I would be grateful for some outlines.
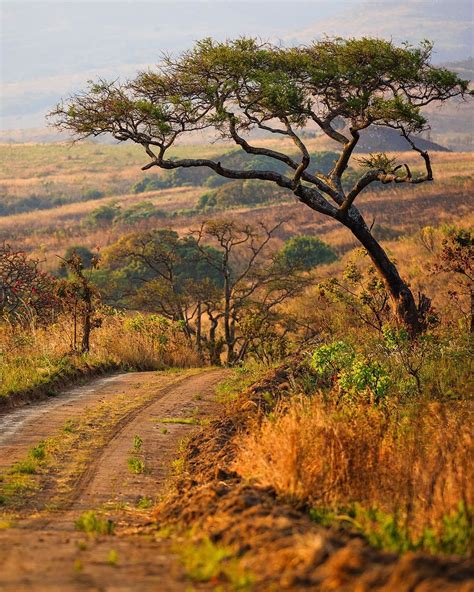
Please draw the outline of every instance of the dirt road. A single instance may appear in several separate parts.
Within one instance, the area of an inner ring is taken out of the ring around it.
[[[40,591],[180,591],[190,589],[190,584],[177,561],[175,551],[166,539],[157,538],[150,528],[148,536],[144,536],[151,506],[160,494],[183,439],[216,412],[215,387],[224,377],[226,371],[213,370],[179,374],[150,372],[119,375],[94,381],[87,386],[74,389],[55,399],[0,416],[0,472],[8,476],[11,464],[25,458],[31,447],[50,437],[56,444],[57,458],[43,469],[39,479],[40,487],[25,499],[22,506],[15,508],[13,523],[8,522],[8,504],[4,504],[3,528],[0,532],[0,590],[5,592]],[[75,521],[87,511],[93,511],[102,521],[111,520],[115,526],[114,535],[86,534],[74,528]],[[69,447],[66,438],[73,438]],[[79,433],[71,436],[75,428]]]

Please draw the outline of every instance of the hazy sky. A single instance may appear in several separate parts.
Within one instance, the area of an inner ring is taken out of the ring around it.
[[[34,127],[43,125],[44,113],[63,95],[83,87],[87,80],[99,76],[111,78],[132,76],[137,69],[158,62],[162,51],[178,51],[190,46],[195,40],[208,36],[221,38],[249,35],[290,43],[306,42],[325,33],[347,35],[369,34],[415,41],[427,37],[437,42],[438,60],[463,58],[472,53],[472,5],[470,0],[452,0],[449,4],[444,0],[404,0],[394,3],[390,0],[147,0],[118,1],[114,0],[1,0],[2,58],[1,68],[2,88],[1,128]]]

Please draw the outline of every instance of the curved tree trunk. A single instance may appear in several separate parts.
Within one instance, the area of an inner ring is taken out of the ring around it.
[[[429,304],[429,300],[424,296],[424,310],[420,310],[408,285],[400,276],[396,267],[384,250],[371,233],[360,215],[348,215],[341,220],[345,226],[349,228],[354,235],[367,251],[374,265],[383,279],[392,300],[397,318],[408,330],[411,336],[415,337],[424,331],[425,327],[422,316]]]

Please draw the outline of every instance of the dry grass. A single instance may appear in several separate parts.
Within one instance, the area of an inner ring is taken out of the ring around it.
[[[97,333],[97,349],[102,356],[108,355],[122,365],[131,368],[143,370],[150,369],[162,369],[168,367],[190,368],[202,365],[199,356],[180,329],[170,322],[159,334],[133,329],[134,325],[122,319],[114,319],[108,321]]]
[[[288,406],[283,407],[239,439],[235,467],[245,478],[257,480],[261,485],[273,487],[282,496],[311,506],[345,508],[356,502],[367,508],[376,507],[387,513],[402,516],[413,538],[419,536],[425,528],[440,525],[444,517],[457,509],[461,501],[468,507],[474,503],[474,476],[472,471],[473,439],[472,427],[474,415],[471,403],[457,403],[453,408],[435,404],[421,404],[411,409],[395,409],[390,413],[373,407],[359,406],[344,410],[323,404],[317,399],[311,401],[294,399]]]
[[[175,188],[143,194],[129,194],[121,195],[116,198],[106,197],[99,199],[68,204],[51,209],[29,212],[0,218],[0,240],[14,241],[15,245],[35,255],[46,259],[47,267],[56,266],[55,254],[62,254],[70,244],[80,244],[91,248],[104,247],[115,241],[126,232],[145,230],[147,225],[169,225],[174,223],[168,219],[145,221],[132,227],[118,225],[101,228],[88,228],[81,225],[81,221],[93,210],[112,201],[125,208],[145,200],[150,202],[169,214],[179,209],[192,208],[203,191],[189,186],[185,188]]]
[[[151,333],[142,323],[138,326],[132,322],[134,317],[105,317],[102,326],[93,331],[91,341],[92,348],[89,354],[83,356],[71,350],[72,326],[67,318],[45,328],[30,329],[25,331],[0,325],[0,397],[6,397],[38,388],[46,389],[49,384],[53,390],[56,383],[101,367],[121,367],[127,369],[153,370],[171,367],[194,367],[200,365],[199,357],[179,329],[171,324],[162,327],[159,333],[155,330]]]
[[[69,143],[39,144],[0,144],[0,158],[5,167],[0,174],[0,179],[7,180],[43,178],[62,174],[70,177],[75,175],[117,173],[126,169],[127,172],[133,170],[140,176],[139,167],[146,163],[148,158],[142,147],[130,144],[112,145],[107,145],[84,141],[73,144]],[[223,152],[228,146],[218,143],[197,145],[179,146],[170,151],[170,156],[181,157],[192,157],[198,154],[204,157],[210,157]]]

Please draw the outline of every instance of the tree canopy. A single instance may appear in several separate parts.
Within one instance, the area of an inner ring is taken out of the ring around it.
[[[178,58],[166,57],[157,70],[142,72],[134,80],[124,83],[102,81],[91,83],[89,89],[56,108],[57,124],[83,138],[110,132],[118,141],[131,140],[144,146],[152,160],[145,168],[157,165],[170,169],[204,165],[229,178],[257,178],[271,180],[290,188],[306,180],[346,210],[363,186],[375,181],[414,181],[431,177],[430,170],[415,180],[405,168],[398,173],[385,162],[377,160],[359,184],[343,199],[337,182],[348,165],[348,159],[357,142],[359,131],[373,124],[395,128],[406,134],[423,131],[428,123],[420,109],[429,103],[468,93],[468,83],[449,70],[430,65],[432,45],[425,41],[419,48],[406,45],[397,48],[392,42],[371,38],[323,40],[306,47],[281,48],[248,37],[222,43],[207,39],[198,42],[195,47]],[[166,159],[166,151],[185,133],[214,127],[222,137],[232,139],[249,153],[269,157],[288,165],[287,174],[276,174],[270,170],[235,170],[206,159]],[[328,177],[309,174],[309,154],[295,131],[304,127],[312,120],[329,136],[344,147],[339,159]],[[291,138],[302,153],[300,160],[270,149],[253,147],[242,136],[253,129],[259,129]],[[325,212],[333,207],[325,198],[318,206]],[[341,132],[335,120],[346,122],[349,133]]]

